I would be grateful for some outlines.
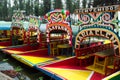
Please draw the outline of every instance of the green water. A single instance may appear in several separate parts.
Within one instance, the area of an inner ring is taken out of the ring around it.
[[[16,60],[9,55],[5,54],[1,52],[0,53],[0,60],[2,63],[4,59],[5,61],[4,62],[9,64],[4,66],[6,66],[10,65],[11,66],[15,69],[13,70],[18,70],[18,71],[20,75],[15,77],[14,79],[17,80],[55,80],[50,77],[37,70],[33,68],[28,67],[30,66],[25,65],[22,63]]]

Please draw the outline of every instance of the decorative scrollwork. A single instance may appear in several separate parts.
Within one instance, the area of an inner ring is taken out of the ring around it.
[[[106,23],[110,22],[111,21],[111,17],[109,13],[106,13],[102,15],[102,21]]]
[[[86,24],[90,22],[90,17],[87,15],[81,15],[80,14],[79,19],[83,24]]]

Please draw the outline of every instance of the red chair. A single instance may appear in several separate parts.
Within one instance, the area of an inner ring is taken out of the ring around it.
[[[105,72],[105,76],[109,75],[115,72],[120,69],[120,56],[113,56],[115,57],[111,58],[111,61],[108,61],[112,63],[108,65],[107,64]]]
[[[81,49],[77,49],[75,50],[76,56],[79,62],[79,65],[82,66],[86,66],[88,63],[88,59],[89,61],[90,56],[88,52],[90,52],[86,49],[88,48],[85,48]]]

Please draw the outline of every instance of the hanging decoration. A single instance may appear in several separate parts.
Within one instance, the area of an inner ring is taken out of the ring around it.
[[[68,10],[64,10],[58,9],[47,13],[44,17],[44,18],[48,20],[49,23],[62,22],[68,22],[66,21],[68,17],[70,14]]]

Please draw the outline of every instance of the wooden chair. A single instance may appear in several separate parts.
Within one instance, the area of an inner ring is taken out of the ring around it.
[[[81,66],[85,66],[89,63],[88,62],[90,55],[86,52],[90,52],[88,51],[84,48],[82,49],[77,49],[75,50],[77,59],[78,59],[80,67]]]
[[[57,42],[51,42],[50,45],[50,53],[53,57],[54,56],[57,54]]]
[[[102,67],[102,70],[105,71],[106,69],[107,64],[108,65],[111,58],[111,56],[115,55],[114,54],[114,52],[113,48],[109,48],[111,49],[106,49],[106,50],[99,52],[97,52],[93,55],[95,55],[94,64],[93,63],[94,67],[98,66]]]
[[[109,62],[109,65],[106,66],[105,75],[106,76],[111,74],[115,72],[120,69],[120,57],[116,56],[115,56],[112,58],[111,59]]]

